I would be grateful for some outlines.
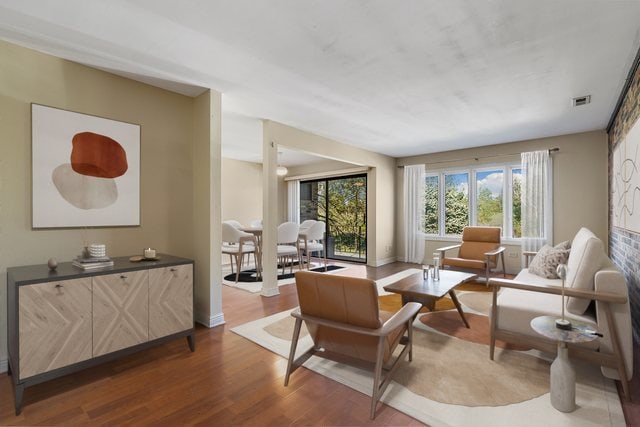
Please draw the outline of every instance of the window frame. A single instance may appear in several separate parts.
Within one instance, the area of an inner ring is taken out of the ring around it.
[[[520,243],[521,237],[513,237],[513,169],[521,169],[520,162],[507,162],[503,163],[479,165],[474,167],[457,167],[429,170],[424,175],[426,187],[426,178],[432,176],[438,176],[438,234],[425,233],[423,228],[419,231],[425,240],[444,241],[458,241],[461,235],[445,234],[445,176],[461,173],[467,173],[469,178],[468,198],[469,224],[473,226],[477,225],[477,173],[489,171],[503,171],[503,225],[501,229],[501,240],[505,243]]]

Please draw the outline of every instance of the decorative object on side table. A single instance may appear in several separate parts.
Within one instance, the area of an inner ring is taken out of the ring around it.
[[[55,271],[57,269],[58,263],[56,259],[57,258],[49,258],[48,262],[47,263],[48,266],[51,271]]]
[[[558,328],[556,322],[558,321],[552,316],[540,316],[533,319],[530,324],[532,329],[539,334],[551,339],[556,340],[558,344],[557,356],[551,366],[550,373],[550,400],[553,407],[562,412],[571,412],[575,410],[575,371],[568,357],[568,352],[567,343],[579,343],[592,341],[601,335],[588,323],[574,320],[570,329],[566,330]]]
[[[556,327],[563,330],[571,330],[572,326],[571,322],[565,318],[565,282],[567,271],[567,266],[564,264],[559,264],[556,269],[558,277],[562,280],[562,292],[561,296],[562,302],[562,318],[555,321]]]
[[[148,247],[150,248],[145,248],[143,252],[144,258],[149,259],[155,259],[156,257],[156,250],[152,248]]]
[[[82,254],[72,261],[72,265],[83,270],[96,269],[114,266],[114,262],[106,254],[106,244],[94,243],[87,246],[85,246]]]

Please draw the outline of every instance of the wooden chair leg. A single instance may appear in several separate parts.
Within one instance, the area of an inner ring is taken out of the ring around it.
[[[234,267],[233,263],[234,265],[233,257],[230,253],[229,255],[230,259],[231,272],[233,275],[234,271]]]
[[[409,341],[407,345],[409,346],[408,358],[410,363],[412,360],[412,354],[413,334],[413,329],[412,322],[413,324],[413,319],[407,322],[407,327],[408,339]]]
[[[486,285],[488,288],[489,284],[490,266],[489,260],[487,260],[486,263],[486,270],[485,274],[486,280]]]
[[[495,334],[497,326],[497,293],[498,287],[493,287],[492,304],[491,318],[490,329],[490,360],[494,360],[495,346],[496,339],[495,338]]]
[[[238,283],[239,279],[239,276],[241,268],[241,261],[243,253],[235,256],[236,260],[237,271],[236,272],[236,278],[235,282]]]
[[[504,257],[504,252],[501,252],[500,254],[502,263],[503,275],[504,278],[506,278],[506,271]]]
[[[287,367],[285,378],[284,385],[287,386],[289,381],[290,375],[292,373],[295,356],[299,335],[301,329],[302,319],[296,319],[292,339],[291,345]]]
[[[374,379],[371,407],[370,414],[370,419],[374,420],[377,403],[379,399],[380,385],[382,378],[383,359],[384,353],[384,337],[380,337],[377,350],[376,362],[375,366]]]

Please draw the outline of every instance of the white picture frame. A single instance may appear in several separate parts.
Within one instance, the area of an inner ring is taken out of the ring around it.
[[[32,135],[32,228],[92,227],[140,226],[140,125],[70,111],[31,103]]]

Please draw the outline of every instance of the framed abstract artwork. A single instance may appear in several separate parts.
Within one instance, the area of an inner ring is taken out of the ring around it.
[[[612,202],[613,206],[612,221],[613,226],[625,229],[640,234],[640,120],[637,120],[623,140],[619,142],[613,152],[612,189]]]
[[[84,227],[91,226],[140,226],[140,125],[132,124],[31,103],[32,134],[32,228]]]

